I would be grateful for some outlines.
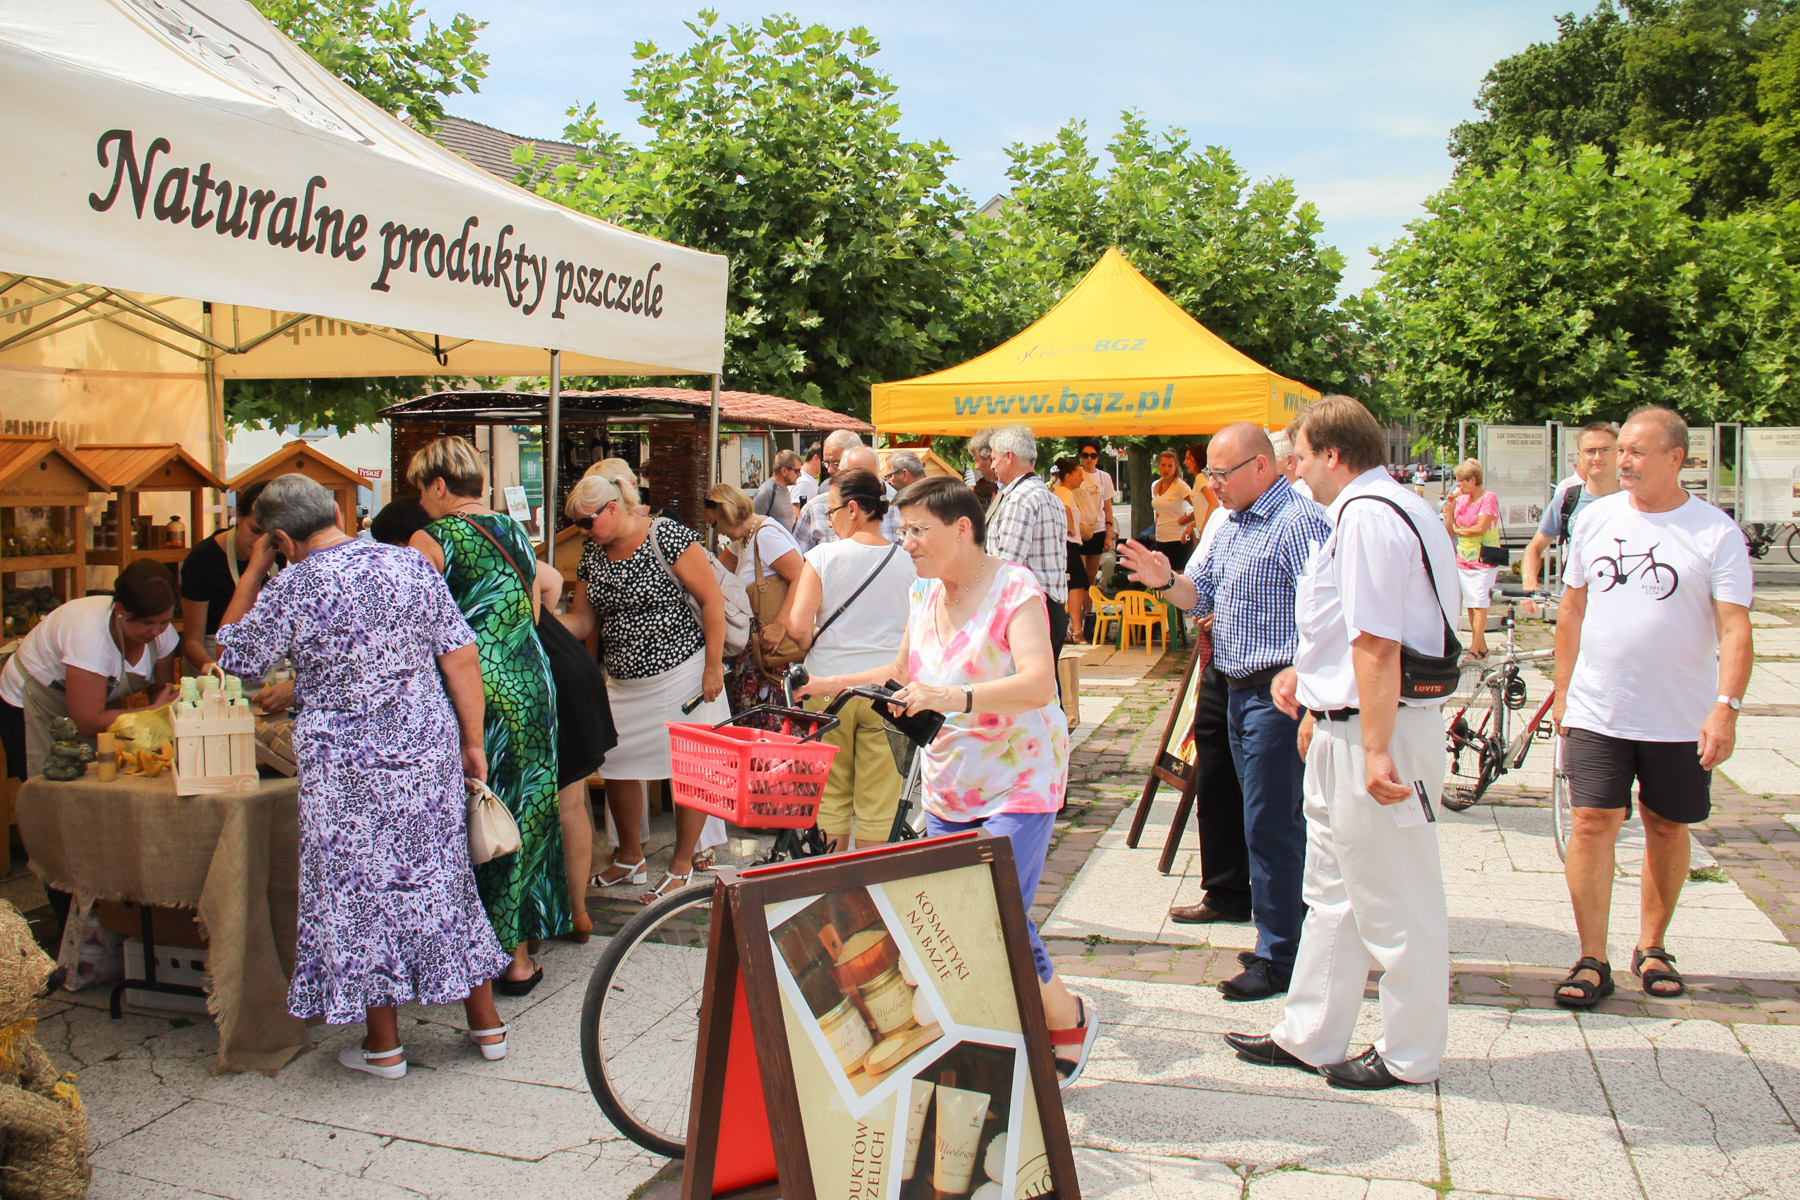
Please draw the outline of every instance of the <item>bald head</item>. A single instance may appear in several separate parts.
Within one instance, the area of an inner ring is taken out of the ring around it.
[[[1247,421],[1226,426],[1213,436],[1207,448],[1207,470],[1215,493],[1226,508],[1232,511],[1247,511],[1280,476],[1281,466],[1267,431]]]
[[[879,467],[878,455],[870,448],[859,443],[844,451],[839,466],[839,470],[862,469],[877,472]]]

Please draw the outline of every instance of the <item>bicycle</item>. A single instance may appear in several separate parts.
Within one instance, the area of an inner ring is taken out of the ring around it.
[[[1498,661],[1482,671],[1463,706],[1451,715],[1446,733],[1452,776],[1474,779],[1472,784],[1457,784],[1446,790],[1442,803],[1450,811],[1464,811],[1482,799],[1495,781],[1522,765],[1535,740],[1554,735],[1547,717],[1556,697],[1553,686],[1514,737],[1510,731],[1511,713],[1523,711],[1530,702],[1521,664],[1553,658],[1554,650],[1520,651],[1515,647],[1516,606],[1508,604],[1502,621],[1505,650]],[[1532,599],[1542,604],[1552,602],[1548,593],[1496,587],[1494,594],[1507,600]],[[1473,773],[1464,771],[1464,753],[1473,756]]]
[[[589,1087],[606,1118],[625,1136],[644,1149],[671,1159],[683,1158],[714,886],[707,882],[665,896],[632,918],[609,940],[590,977],[581,1015],[581,1054]],[[903,782],[900,800],[889,834],[889,842],[913,840],[924,835],[923,808],[915,805],[920,771],[919,752],[943,721],[938,713],[898,719],[883,713],[889,740]],[[821,713],[794,707],[791,693],[808,679],[804,668],[796,663],[783,680],[785,706],[760,705],[712,727],[741,726],[752,718],[779,720],[785,734],[796,724],[815,726],[800,741],[813,741],[836,726],[842,706],[857,696],[879,703],[890,698],[899,686],[850,688],[838,693]],[[768,853],[754,861],[756,866],[823,855],[829,847],[816,822],[806,829],[780,828]]]
[[[1781,525],[1757,522],[1744,524],[1740,527],[1745,539],[1748,552],[1754,559],[1763,559],[1786,529],[1786,535],[1782,545],[1791,562],[1800,563],[1800,526],[1792,523]]]

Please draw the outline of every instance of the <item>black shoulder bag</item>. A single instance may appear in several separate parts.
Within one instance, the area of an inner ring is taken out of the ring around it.
[[[1432,701],[1442,700],[1454,694],[1460,682],[1462,646],[1452,623],[1443,613],[1441,599],[1437,594],[1427,550],[1417,526],[1401,506],[1389,497],[1371,494],[1350,497],[1344,504],[1363,499],[1371,499],[1385,504],[1399,514],[1414,534],[1419,546],[1425,574],[1444,621],[1443,633],[1445,653],[1439,656],[1426,655],[1400,644],[1401,681],[1400,696],[1405,699]],[[1340,507],[1339,520],[1341,525],[1342,511]]]

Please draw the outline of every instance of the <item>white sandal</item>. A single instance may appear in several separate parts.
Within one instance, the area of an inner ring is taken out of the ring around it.
[[[367,1051],[359,1044],[352,1044],[343,1048],[337,1057],[340,1064],[351,1070],[370,1074],[383,1079],[396,1080],[406,1076],[407,1066],[403,1046],[376,1052]],[[400,1054],[400,1061],[390,1065],[377,1065],[371,1060],[389,1058]]]
[[[690,867],[690,871],[684,874],[666,873],[655,889],[639,897],[639,904],[648,905],[663,897],[672,887],[684,888],[690,885],[695,871]]]
[[[503,1024],[495,1028],[479,1030],[472,1029],[468,1031],[471,1042],[479,1049],[485,1059],[489,1061],[497,1061],[506,1057],[508,1046],[506,1035],[511,1027],[507,1024]],[[483,1043],[477,1039],[491,1035],[501,1035],[501,1041],[494,1043]]]
[[[589,887],[601,889],[629,884],[636,885],[646,884],[648,879],[647,859],[641,859],[635,864],[623,863],[616,861],[604,870],[624,869],[627,873],[610,881],[603,878],[604,872],[593,874],[589,880]]]

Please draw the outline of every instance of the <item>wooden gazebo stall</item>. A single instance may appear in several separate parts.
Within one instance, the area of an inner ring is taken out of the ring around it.
[[[53,437],[0,436],[0,584],[6,605],[5,633],[12,636],[24,635],[26,628],[15,628],[15,612],[24,602],[15,592],[16,577],[24,572],[50,571],[51,604],[58,604],[86,593],[87,533],[86,510],[91,494],[108,490],[103,479],[60,442]],[[18,518],[18,508],[46,508],[46,526],[40,531],[25,533]],[[31,603],[31,623],[49,607]]]
[[[285,444],[279,451],[230,479],[226,486],[235,493],[257,483],[270,481],[285,474],[299,473],[319,483],[334,494],[346,532],[356,533],[358,520],[357,489],[369,484],[353,470],[322,454],[302,439]]]
[[[147,558],[167,564],[179,563],[203,534],[203,490],[225,490],[224,482],[176,443],[143,445],[95,444],[78,447],[75,453],[103,482],[114,498],[107,520],[96,526],[95,547],[88,552],[88,563],[124,568],[136,559]],[[140,494],[147,492],[161,493],[182,492],[189,494],[187,532],[180,545],[172,545],[138,527]]]

